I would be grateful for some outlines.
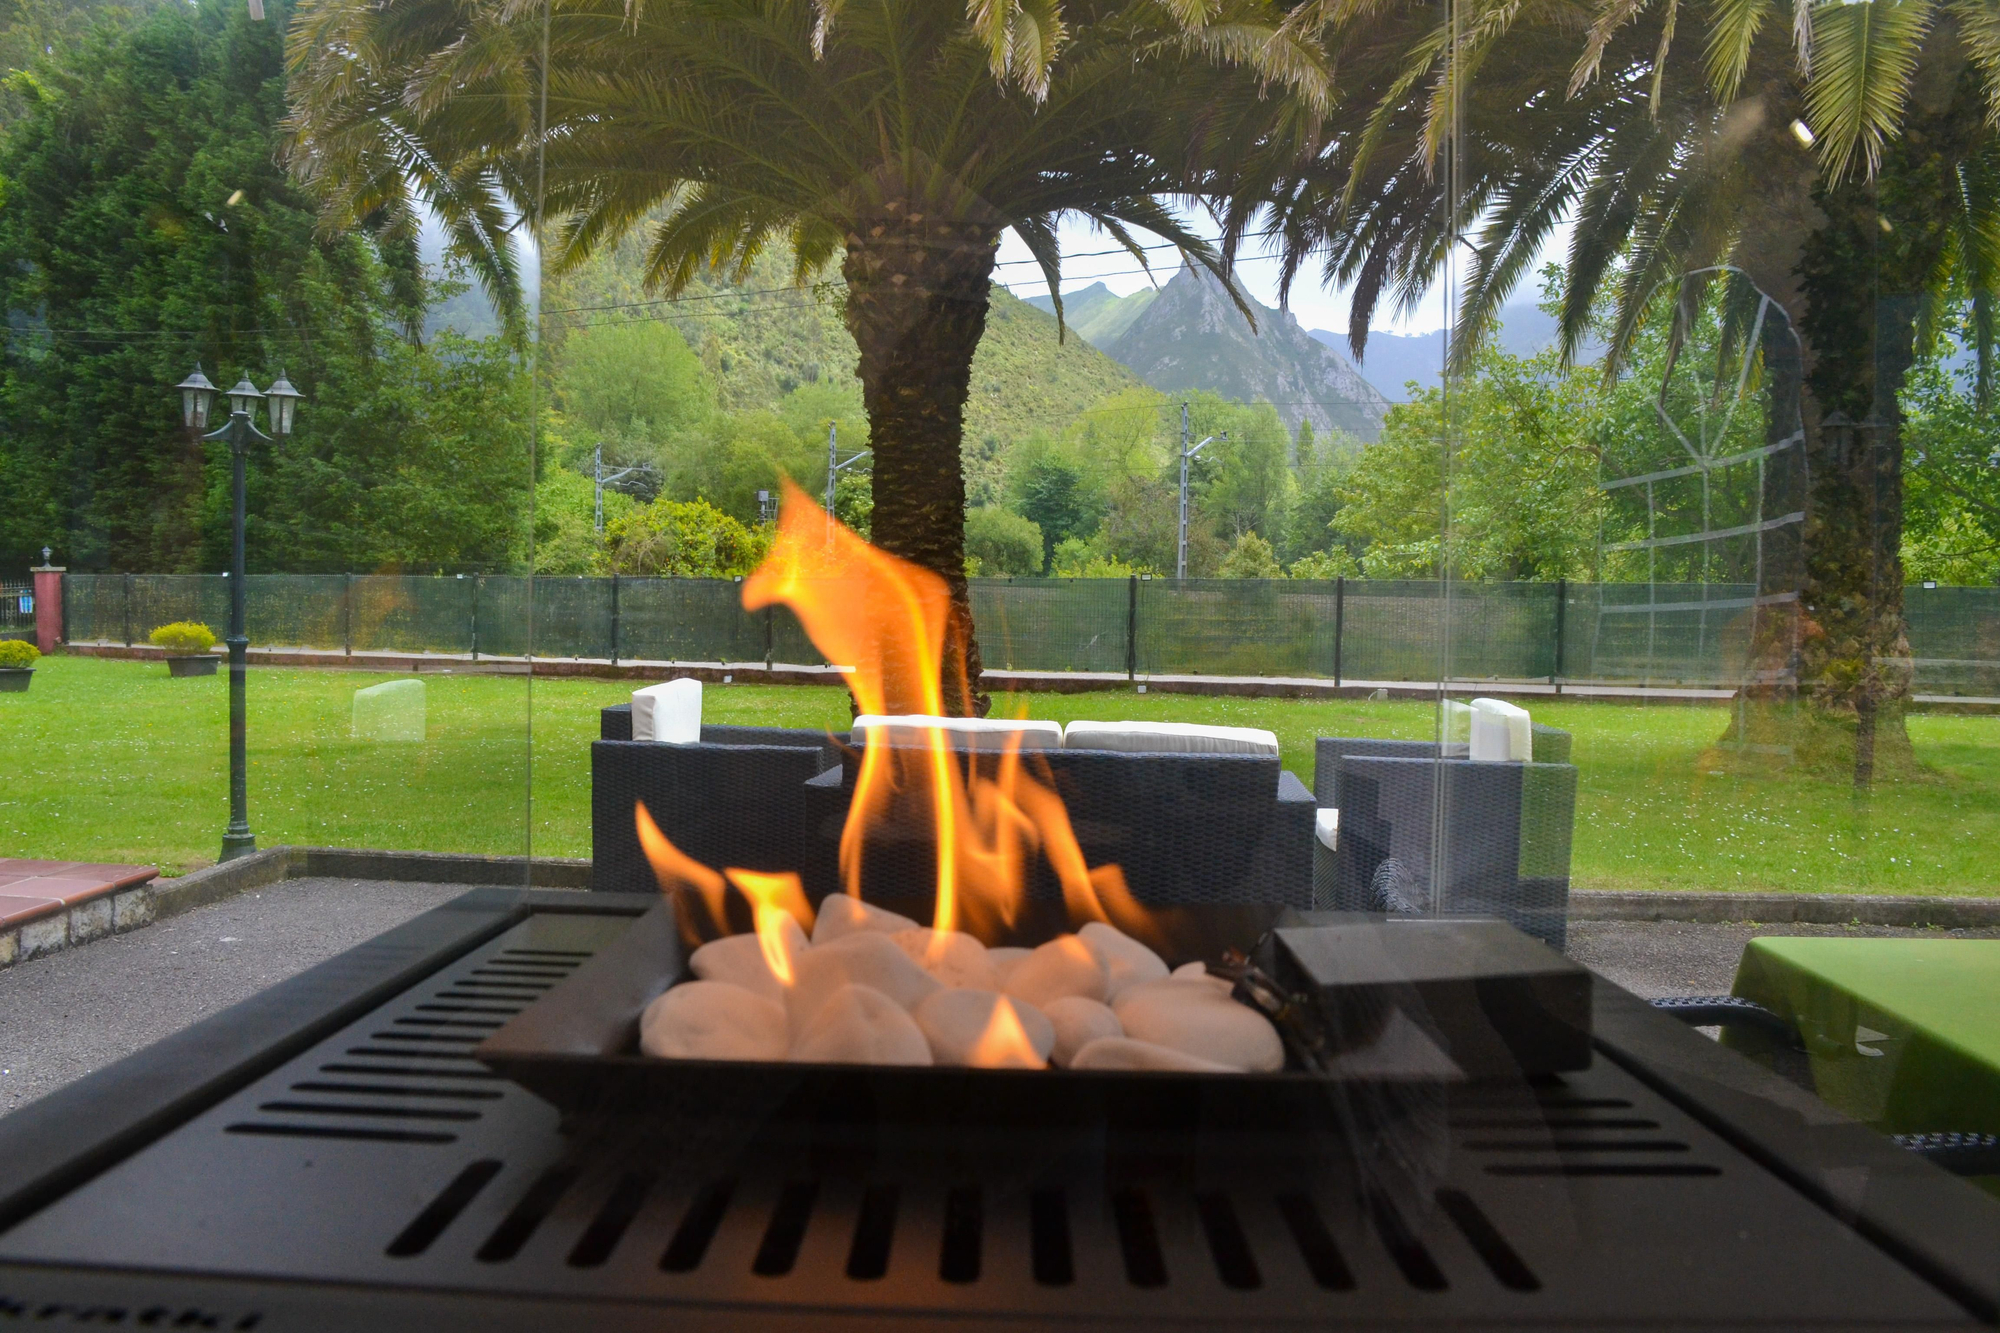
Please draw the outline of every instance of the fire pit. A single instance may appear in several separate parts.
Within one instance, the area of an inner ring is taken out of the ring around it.
[[[1757,1069],[1598,980],[1589,1067],[1554,1076],[1440,1084],[1419,1098],[1369,1086],[1282,1127],[1254,1120],[897,1123],[835,1105],[823,1115],[744,1116],[705,1093],[682,1115],[581,1124],[479,1061],[471,1048],[629,937],[656,901],[622,895],[482,889],[0,1123],[0,1310],[14,1317],[223,1328],[600,1328],[938,1325],[939,1321],[1248,1325],[1711,1327],[1972,1326],[1995,1309],[1993,1208],[1970,1190],[1820,1107],[1810,1133]]]

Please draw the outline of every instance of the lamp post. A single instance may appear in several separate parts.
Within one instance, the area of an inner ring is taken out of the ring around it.
[[[1184,580],[1186,575],[1187,532],[1189,493],[1189,461],[1209,443],[1228,439],[1227,431],[1207,437],[1191,447],[1188,446],[1189,424],[1188,405],[1184,403],[1181,410],[1181,434],[1178,531],[1176,579]]]
[[[194,372],[176,387],[182,395],[184,427],[204,440],[224,441],[230,446],[232,465],[232,544],[229,630],[227,636],[230,676],[230,818],[224,834],[220,860],[226,861],[255,852],[255,840],[247,821],[246,703],[247,641],[245,626],[245,478],[248,449],[253,440],[268,442],[291,435],[299,393],[282,373],[265,392],[260,392],[246,374],[227,394],[231,408],[229,420],[212,432],[206,430],[217,387],[204,376],[198,363]],[[272,435],[266,435],[253,424],[256,405],[267,399]]]

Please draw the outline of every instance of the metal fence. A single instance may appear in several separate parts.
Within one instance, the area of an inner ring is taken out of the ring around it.
[[[35,620],[32,585],[0,583],[0,638],[31,638],[35,625]]]
[[[1012,670],[1321,678],[1362,681],[1532,679],[1727,686],[1743,679],[1756,609],[1750,587],[1713,584],[1450,583],[1378,580],[1178,580],[1140,579],[973,579],[972,602],[985,666]],[[251,575],[245,592],[252,644],[351,652],[415,652],[548,657],[627,661],[825,663],[786,610],[744,611],[738,584],[729,580],[483,576]],[[2000,588],[1911,588],[1904,601],[1919,691],[2000,695]],[[71,640],[140,643],[161,623],[198,619],[220,630],[228,615],[227,575],[65,575],[65,622]]]

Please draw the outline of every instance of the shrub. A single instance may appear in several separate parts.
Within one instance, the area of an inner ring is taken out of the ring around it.
[[[1242,532],[1221,563],[1218,573],[1220,577],[1227,579],[1260,579],[1285,577],[1268,540],[1253,531]]]
[[[1296,579],[1327,580],[1358,577],[1361,573],[1359,562],[1344,548],[1337,547],[1327,551],[1313,552],[1297,560],[1288,571],[1289,577]]]
[[[992,576],[1032,576],[1042,573],[1044,555],[1042,530],[1035,522],[1000,506],[983,506],[967,511],[965,523],[965,548],[968,559],[977,561],[981,573]]]
[[[41,655],[36,646],[24,640],[0,640],[0,669],[18,669],[31,667]]]
[[[1057,545],[1054,552],[1052,573],[1057,577],[1078,578],[1123,578],[1155,572],[1148,566],[1131,564],[1101,551],[1096,543],[1069,537]]]
[[[623,518],[607,522],[605,559],[612,573],[641,575],[722,578],[751,573],[768,551],[773,533],[769,528],[750,529],[704,500],[676,501],[663,497]]]
[[[167,624],[154,629],[149,636],[149,642],[173,655],[193,655],[207,653],[217,641],[215,633],[203,623],[187,621]]]

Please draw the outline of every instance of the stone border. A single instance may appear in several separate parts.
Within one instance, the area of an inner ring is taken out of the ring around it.
[[[1570,896],[1571,920],[1794,923],[1839,925],[1858,924],[1911,928],[2000,928],[2000,898],[1974,898],[1733,892],[1573,890]]]
[[[588,889],[592,864],[586,860],[512,857],[280,846],[171,879],[158,879],[72,906],[67,910],[0,933],[0,968],[74,947],[111,934],[119,934],[286,879],[313,877],[475,885],[527,885],[540,888]]]

